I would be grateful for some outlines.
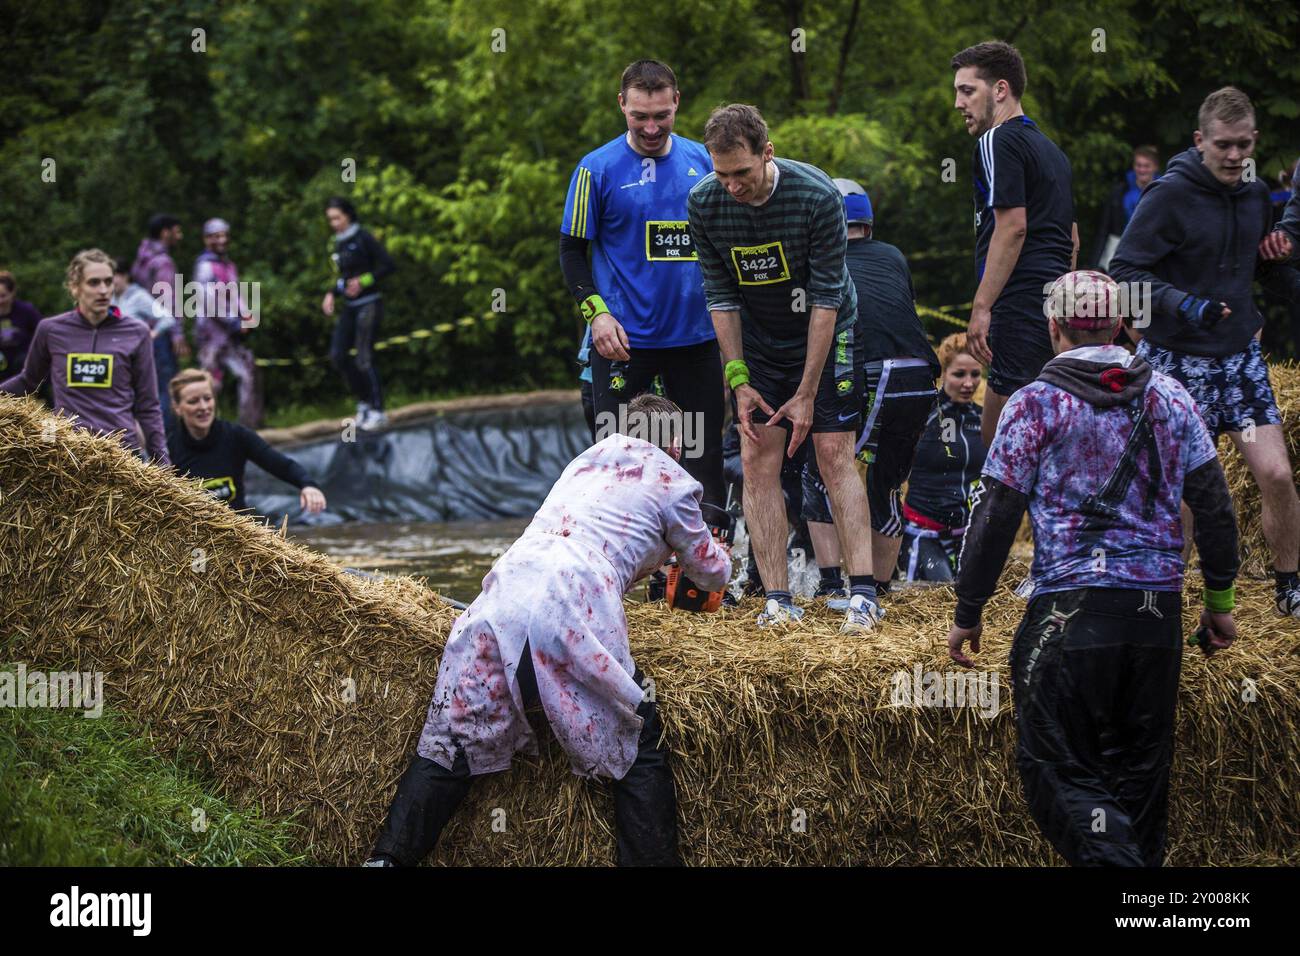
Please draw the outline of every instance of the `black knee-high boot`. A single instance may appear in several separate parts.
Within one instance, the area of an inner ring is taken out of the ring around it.
[[[681,864],[678,848],[676,795],[668,751],[661,741],[662,728],[654,701],[646,700],[638,709],[643,721],[636,761],[623,778],[613,783],[618,862],[620,866],[676,866]]]
[[[402,777],[382,831],[370,859],[387,859],[400,866],[417,866],[435,847],[442,831],[469,791],[472,783],[467,761],[463,752],[458,749],[452,770],[447,770],[432,760],[416,755]]]

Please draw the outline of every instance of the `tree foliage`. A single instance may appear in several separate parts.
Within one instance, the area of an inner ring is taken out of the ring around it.
[[[854,0],[689,0],[649,8],[573,0],[276,0],[255,3],[208,0],[73,0],[57,5],[6,2],[8,76],[0,92],[1,194],[9,228],[0,231],[0,266],[17,274],[21,293],[48,313],[64,310],[63,265],[75,250],[95,244],[115,254],[132,254],[151,212],[181,215],[188,231],[177,261],[186,273],[201,247],[199,224],[215,214],[232,222],[232,252],[245,279],[262,282],[262,323],[252,342],[260,356],[304,361],[267,370],[270,401],[322,398],[340,387],[324,361],[330,325],[318,305],[330,277],[323,200],[348,195],[399,262],[389,288],[385,335],[435,330],[382,354],[382,367],[410,390],[571,384],[579,320],[559,274],[556,238],[568,177],[581,156],[625,128],[616,104],[618,75],[627,62],[648,55],[671,63],[683,87],[677,132],[698,138],[710,108],[727,101],[753,102],[765,111],[778,153],[866,184],[876,209],[877,234],[909,254],[923,303],[965,303],[973,292],[969,139],[953,112],[949,58],[961,47],[996,36],[1018,44],[1028,63],[1026,109],[1070,155],[1084,249],[1089,248],[1100,204],[1126,167],[1131,145],[1154,141],[1166,156],[1189,146],[1199,100],[1217,86],[1234,82],[1252,95],[1260,114],[1259,170],[1271,177],[1300,151],[1300,63],[1295,5],[1207,0],[1046,0],[985,6],[941,0],[872,4]]]

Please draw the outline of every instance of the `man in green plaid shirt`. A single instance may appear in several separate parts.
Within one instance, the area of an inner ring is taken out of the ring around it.
[[[804,612],[792,600],[785,557],[786,518],[779,478],[783,453],[792,456],[811,431],[817,460],[825,481],[850,580],[850,602],[843,631],[870,630],[881,615],[872,574],[867,496],[853,463],[854,441],[859,429],[863,388],[861,343],[854,343],[857,295],[845,263],[847,232],[841,194],[828,176],[815,166],[775,157],[765,122],[756,107],[734,104],[713,111],[703,137],[715,169],[688,194],[688,218],[741,437],[745,517],[766,593],[759,626],[797,621]]]

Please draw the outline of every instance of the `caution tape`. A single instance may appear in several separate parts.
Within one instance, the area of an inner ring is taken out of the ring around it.
[[[965,320],[952,315],[946,312],[924,306],[918,304],[915,307],[918,315],[932,317],[962,329],[966,328],[969,323]]]
[[[431,328],[419,329],[389,337],[374,344],[373,351],[383,351],[397,346],[408,345],[419,340],[431,338],[438,334],[450,333],[459,327],[464,328],[475,324],[480,320],[474,317],[464,317],[455,322],[446,322],[440,323]],[[255,364],[260,367],[285,367],[313,365],[330,361],[328,355],[313,354],[289,358],[255,358]],[[481,317],[485,319],[495,318],[497,313],[492,313]],[[357,355],[357,349],[353,348],[348,351],[351,356]]]

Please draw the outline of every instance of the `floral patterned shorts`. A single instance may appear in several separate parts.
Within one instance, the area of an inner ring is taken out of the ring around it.
[[[1268,370],[1259,343],[1252,339],[1246,351],[1223,357],[1196,356],[1161,348],[1144,339],[1138,346],[1137,354],[1147,360],[1154,369],[1181,382],[1192,396],[1211,435],[1216,439],[1225,432],[1241,432],[1252,426],[1281,425],[1282,419],[1269,379]]]

